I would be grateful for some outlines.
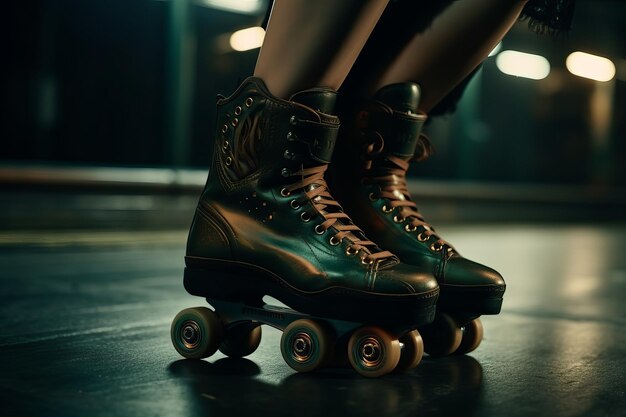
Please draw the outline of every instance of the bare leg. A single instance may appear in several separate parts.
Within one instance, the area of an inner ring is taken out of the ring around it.
[[[465,0],[455,2],[436,18],[429,29],[413,38],[387,68],[371,87],[373,91],[388,84],[411,81],[416,82],[422,86],[421,111],[428,112],[487,57],[489,53],[510,29],[519,16],[527,0]]]
[[[256,66],[254,75],[264,80],[270,91],[277,97],[286,98],[292,93],[310,87],[321,86],[338,89],[346,77],[385,8],[389,0],[314,0],[275,0],[263,45]]]

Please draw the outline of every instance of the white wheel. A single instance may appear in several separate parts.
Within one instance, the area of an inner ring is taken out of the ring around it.
[[[458,349],[461,343],[462,337],[462,332],[460,327],[456,321],[449,315],[444,313],[438,313],[433,322],[426,326],[420,329],[423,339],[425,347],[425,352],[431,356],[438,357],[450,355]]]
[[[393,372],[404,372],[415,368],[420,362],[424,353],[424,346],[422,338],[420,334],[417,330],[413,330],[400,338],[399,341],[402,346],[400,360]]]
[[[354,370],[363,376],[368,377],[377,377],[382,376],[394,370],[398,365],[401,355],[400,341],[383,329],[375,326],[370,326],[357,329],[350,338],[348,346],[348,357]]]
[[[220,345],[222,333],[222,325],[218,316],[211,309],[204,307],[194,307],[185,309],[178,313],[172,322],[170,334],[172,342],[175,348],[183,357],[191,359],[199,359],[208,357],[214,354]]]
[[[462,340],[459,348],[453,353],[458,354],[464,354],[469,353],[473,351],[479,346],[482,341],[484,333],[483,325],[479,319],[475,319],[465,325],[461,327],[462,333]]]
[[[222,353],[230,357],[241,358],[252,354],[260,345],[262,334],[262,330],[260,325],[252,327],[248,324],[240,324],[226,329],[226,331],[219,349]]]
[[[293,369],[299,372],[311,372],[321,368],[328,362],[332,355],[332,345],[333,341],[329,332],[321,325],[315,321],[307,319],[301,319],[293,322],[284,330],[281,339],[281,353],[286,363]]]

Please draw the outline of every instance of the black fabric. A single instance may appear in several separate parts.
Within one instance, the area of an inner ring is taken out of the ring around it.
[[[522,13],[522,20],[527,19],[531,28],[540,33],[547,32],[552,33],[570,30],[572,26],[572,21],[575,3],[575,0],[530,0],[526,5]]]

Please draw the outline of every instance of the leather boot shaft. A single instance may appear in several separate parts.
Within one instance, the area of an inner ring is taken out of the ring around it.
[[[421,158],[424,151],[424,145],[421,133],[423,126],[427,119],[426,115],[419,112],[418,107],[420,95],[419,85],[412,83],[405,84],[393,84],[385,87],[377,92],[372,100],[364,106],[358,114],[356,128],[367,146],[372,146],[376,156],[381,160],[390,154],[407,160],[417,156]]]
[[[343,129],[337,150],[337,163],[333,164],[329,180],[347,211],[351,213],[357,223],[362,223],[373,233],[378,234],[382,246],[399,248],[398,256],[402,255],[404,246],[398,246],[396,233],[386,233],[390,230],[384,218],[394,210],[390,204],[385,205],[386,199],[379,198],[383,187],[388,189],[394,199],[409,201],[411,197],[406,190],[406,174],[410,161],[425,159],[431,154],[432,148],[427,138],[420,133],[428,117],[418,110],[421,89],[416,83],[400,83],[387,86],[379,90],[373,97],[358,104],[348,117],[347,124]],[[402,217],[397,212],[392,217],[399,221]],[[386,215],[381,217],[380,211]],[[429,254],[427,248],[424,253]]]
[[[419,85],[412,83],[401,83],[387,86],[378,91],[371,99],[357,106],[351,120],[346,120],[348,126],[342,132],[337,151],[340,162],[333,165],[330,180],[339,200],[344,204],[357,223],[380,244],[398,255],[401,261],[434,272],[442,291],[441,301],[445,302],[447,296],[469,287],[477,294],[481,291],[501,296],[504,291],[504,280],[495,270],[461,257],[451,244],[442,238],[420,213],[408,190],[407,183],[407,172],[411,162],[424,159],[430,155],[432,148],[429,141],[420,131],[428,117],[419,111]]]
[[[332,112],[336,98],[336,92],[329,89],[312,89],[298,93],[290,100],[282,100],[272,96],[263,82],[257,78],[248,78],[229,98],[219,97],[217,104],[215,147],[208,182],[203,194],[210,195],[214,193],[229,192],[246,185],[254,185],[267,189],[284,180],[285,169],[294,170],[301,166],[311,166],[317,164],[329,164],[332,155],[339,127],[339,118],[322,111]]]

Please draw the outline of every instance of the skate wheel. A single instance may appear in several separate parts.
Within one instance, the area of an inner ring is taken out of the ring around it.
[[[401,355],[401,351],[400,342],[386,331],[378,327],[371,326],[361,328],[355,331],[350,338],[348,345],[348,358],[354,370],[363,376],[368,377],[377,377],[382,376],[394,370],[398,365]]]
[[[465,325],[461,328],[462,332],[462,340],[459,348],[453,353],[458,354],[464,354],[469,353],[473,351],[479,346],[482,341],[484,333],[483,325],[479,319],[474,319]]]
[[[183,357],[191,359],[199,359],[211,356],[216,352],[220,343],[222,331],[222,325],[218,316],[211,310],[205,307],[196,307],[182,310],[177,314],[172,323],[171,328],[171,339],[175,348]]]
[[[462,339],[462,332],[457,322],[450,316],[444,313],[438,313],[432,323],[420,329],[424,342],[425,348],[425,352],[431,356],[438,357],[449,355],[456,351],[460,346]]]
[[[248,323],[244,323],[230,327],[226,330],[225,335],[219,349],[222,353],[230,357],[239,358],[247,356],[253,353],[258,347],[261,341],[262,332],[260,324],[253,327]]]
[[[399,341],[402,346],[400,359],[394,371],[398,373],[408,371],[415,368],[422,359],[424,351],[424,346],[422,338],[420,334],[417,330],[413,330],[400,338]]]
[[[284,330],[281,339],[281,352],[285,361],[290,367],[299,372],[311,372],[324,366],[331,356],[332,339],[328,331],[318,323],[312,320],[306,319],[301,319],[293,322]]]

